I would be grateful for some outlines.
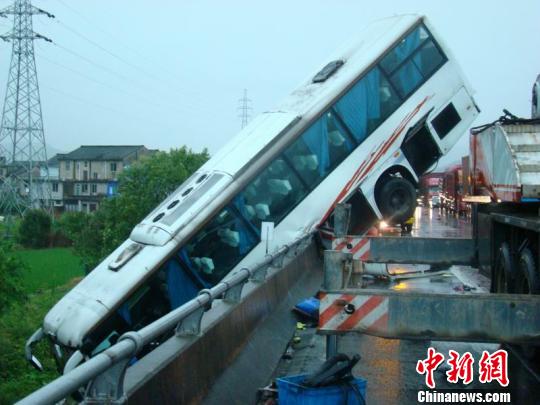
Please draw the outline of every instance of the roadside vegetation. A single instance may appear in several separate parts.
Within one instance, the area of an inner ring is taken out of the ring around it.
[[[0,405],[13,403],[58,376],[55,364],[50,355],[47,343],[43,341],[35,347],[35,354],[42,361],[45,371],[41,373],[31,367],[24,358],[24,346],[26,341],[41,324],[45,315],[50,308],[106,256],[128,237],[133,227],[145,217],[152,209],[183,182],[210,157],[207,151],[196,153],[184,147],[166,153],[160,152],[134,164],[120,175],[117,196],[104,201],[95,213],[66,212],[54,222],[40,210],[31,210],[13,227],[7,239],[4,225],[0,222]]]
[[[37,355],[44,360],[45,373],[40,373],[30,367],[24,358],[24,345],[27,339],[39,326],[45,314],[77,280],[82,274],[82,268],[76,256],[68,249],[20,250],[8,242],[0,241],[0,404],[10,404],[56,376],[55,366],[47,354],[48,348],[45,344],[37,348]]]

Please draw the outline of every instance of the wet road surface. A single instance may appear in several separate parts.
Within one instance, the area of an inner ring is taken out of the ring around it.
[[[436,390],[455,389],[480,389],[486,392],[502,389],[497,382],[482,385],[478,380],[478,363],[484,349],[491,353],[500,348],[498,344],[400,340],[392,340],[357,334],[350,334],[340,337],[338,351],[350,355],[357,353],[361,355],[361,360],[353,370],[355,375],[368,380],[366,404],[418,404],[418,391],[427,389],[424,376],[416,372],[417,361],[426,359],[428,347],[433,347],[445,356],[445,362],[435,371]],[[378,282],[370,287],[384,288],[398,290],[432,292],[463,293],[463,286],[472,287],[471,294],[489,291],[489,281],[475,269],[463,266],[454,266],[443,276],[382,283]],[[296,333],[302,340],[287,352],[291,358],[282,360],[275,373],[275,377],[311,373],[325,361],[325,336],[316,335],[314,327]],[[471,226],[468,220],[445,215],[436,209],[418,208],[412,236],[431,237],[471,237]],[[474,381],[468,385],[447,383],[446,372],[449,368],[446,361],[450,349],[457,351],[461,355],[469,351],[474,359]],[[509,375],[511,386],[518,392],[513,392],[515,403],[536,403],[537,394],[529,392],[531,383],[527,383],[525,378],[510,370]],[[517,401],[518,393],[521,398]]]

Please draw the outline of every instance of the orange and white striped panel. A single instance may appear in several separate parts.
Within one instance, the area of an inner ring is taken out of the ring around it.
[[[330,331],[345,332],[353,330],[361,332],[370,332],[376,334],[384,333],[387,329],[388,323],[388,297],[384,296],[372,295],[328,294],[321,293],[320,298],[319,321],[319,331]],[[352,304],[354,307],[354,311],[345,312],[347,304]]]
[[[347,236],[342,238],[335,238],[332,243],[332,249],[344,252],[353,254],[353,259],[366,260],[369,258],[370,246],[369,238],[364,236],[358,237]]]

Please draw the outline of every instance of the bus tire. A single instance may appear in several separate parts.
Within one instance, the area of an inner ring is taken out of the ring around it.
[[[384,183],[378,195],[377,202],[378,207],[385,220],[393,224],[403,223],[411,217],[413,216],[416,206],[416,190],[410,182],[400,177],[392,177]]]
[[[538,275],[533,253],[529,248],[525,248],[521,253],[519,259],[519,269],[516,288],[516,293],[525,294],[540,294],[540,276]]]
[[[507,242],[502,242],[498,251],[492,283],[494,283],[494,287],[493,291],[496,293],[514,293],[515,268],[509,246]]]

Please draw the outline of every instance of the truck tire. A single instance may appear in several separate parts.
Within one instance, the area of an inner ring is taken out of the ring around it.
[[[377,197],[377,204],[380,211],[386,221],[393,224],[403,223],[413,215],[416,207],[416,190],[410,182],[402,178],[397,177],[393,177],[384,183]]]
[[[529,248],[525,248],[521,253],[519,259],[517,280],[516,283],[516,293],[521,294],[540,294],[540,278],[537,271],[533,253]],[[521,354],[530,361],[532,360],[536,362],[540,355],[540,347],[533,345],[519,345],[518,348]]]
[[[493,275],[492,282],[494,285],[493,291],[496,293],[514,293],[515,268],[510,251],[509,246],[507,242],[503,242],[500,246],[498,252],[495,267],[495,271]]]
[[[516,288],[516,293],[523,294],[540,294],[540,277],[538,274],[533,254],[529,248],[525,248],[521,253],[519,259],[519,270]]]

